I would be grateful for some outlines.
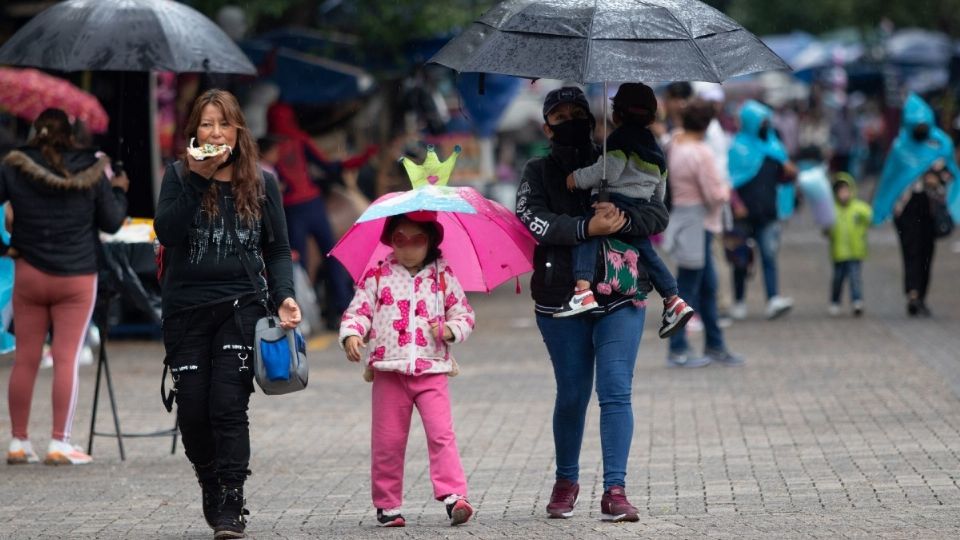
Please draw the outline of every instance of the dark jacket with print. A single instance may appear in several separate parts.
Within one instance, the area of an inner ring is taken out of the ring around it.
[[[98,229],[114,234],[126,218],[127,202],[124,192],[118,188],[112,188],[103,171],[107,163],[106,157],[99,159],[90,150],[71,150],[61,154],[68,174],[56,173],[37,148],[24,147],[7,153],[0,167],[0,203],[10,201],[14,216],[11,244],[25,261],[43,272],[64,276],[91,274],[97,272]]]
[[[534,256],[534,270],[531,280],[531,291],[538,313],[552,313],[569,298],[575,283],[572,270],[572,247],[587,240],[587,213],[590,206],[590,195],[586,190],[567,190],[565,179],[572,171],[595,162],[600,154],[599,149],[593,146],[583,149],[555,147],[548,156],[531,160],[525,166],[518,189],[516,214],[538,241]],[[666,208],[658,200],[646,204],[624,208],[628,216],[628,224],[620,234],[626,237],[645,237],[664,231],[669,219]],[[630,302],[629,297],[597,295],[597,300],[605,309],[598,310],[600,314]],[[648,292],[652,287],[645,275],[637,282],[641,289]]]
[[[240,254],[225,221],[230,218],[245,252],[247,263],[257,275],[259,289],[267,285],[272,300],[277,306],[285,299],[294,297],[291,256],[281,197],[276,179],[270,173],[263,173],[264,191],[260,219],[251,224],[240,218],[234,209],[230,183],[218,183],[221,213],[213,217],[202,209],[202,198],[214,182],[188,170],[179,162],[167,167],[162,183],[154,227],[158,239],[165,249],[162,291],[163,318],[187,309],[236,299],[257,292],[240,258]]]

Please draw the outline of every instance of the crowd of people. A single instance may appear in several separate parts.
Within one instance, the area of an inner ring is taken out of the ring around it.
[[[671,84],[662,107],[652,87],[627,82],[615,94],[606,154],[594,137],[598,120],[581,88],[563,86],[544,99],[542,132],[551,151],[525,164],[517,192],[516,216],[536,239],[531,286],[536,321],[557,382],[553,421],[556,460],[555,483],[545,513],[557,519],[573,516],[579,493],[580,454],[589,399],[595,387],[599,398],[603,469],[602,516],[611,521],[638,521],[639,513],[626,496],[626,474],[633,429],[633,373],[644,327],[647,294],[656,291],[663,304],[658,336],[669,340],[667,365],[679,368],[745,364],[724,337],[725,318],[746,319],[746,290],[756,247],[762,270],[768,320],[787,315],[794,301],[783,294],[777,268],[782,223],[796,211],[798,171],[772,108],[753,100],[740,104],[735,134],[729,134],[718,115],[725,103],[721,88]],[[310,176],[309,161],[332,171],[360,167],[376,149],[339,162],[328,161],[298,125],[294,110],[280,103],[269,110],[270,136],[256,140],[234,95],[214,88],[195,99],[184,137],[229,149],[201,161],[188,154],[165,167],[154,227],[161,246],[164,374],[171,373],[174,390],[164,399],[169,411],[175,403],[185,450],[201,489],[203,516],[219,538],[241,538],[246,529],[244,484],[250,472],[249,398],[254,374],[248,361],[255,321],[268,312],[276,312],[284,328],[298,327],[302,319],[293,281],[295,255],[312,235],[325,254],[334,243],[319,188]],[[403,461],[413,408],[418,409],[426,429],[434,497],[443,503],[452,526],[463,524],[474,515],[454,433],[447,379],[459,372],[450,347],[467,339],[478,321],[455,274],[439,248],[445,233],[433,212],[412,212],[390,218],[379,241],[393,252],[352,287],[349,275],[332,260],[325,261],[331,313],[348,361],[365,363],[364,378],[372,382],[371,489],[379,525],[402,527]],[[66,114],[51,108],[35,119],[33,138],[2,158],[0,196],[13,220],[8,256],[15,258],[13,307],[17,346],[7,393],[13,433],[6,460],[12,465],[38,462],[27,428],[41,350],[49,333],[54,367],[52,437],[44,461],[49,464],[86,464],[92,459],[69,441],[78,388],[78,362],[96,294],[97,231],[115,232],[125,219],[127,177],[105,175],[108,159],[78,145]],[[865,313],[862,274],[869,227],[893,218],[903,252],[905,298],[910,316],[931,316],[926,303],[935,239],[947,235],[960,211],[960,191],[953,142],[937,126],[931,108],[913,94],[906,99],[902,124],[869,204],[857,198],[858,178],[845,169],[844,148],[831,153],[833,219],[823,226],[835,272],[825,297],[830,315],[840,315],[843,284],[849,282],[853,314]],[[696,351],[689,334],[702,330],[705,344]]]

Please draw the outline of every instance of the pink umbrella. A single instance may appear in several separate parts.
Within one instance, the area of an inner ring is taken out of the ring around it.
[[[488,292],[509,279],[531,270],[535,240],[512,212],[496,202],[486,199],[471,187],[451,188],[477,212],[471,213],[437,211],[437,221],[444,227],[444,238],[440,246],[444,256],[466,291]],[[359,281],[368,269],[376,267],[393,249],[379,242],[387,216],[354,224],[332,250],[330,254],[339,260],[355,280]],[[370,208],[375,209],[377,205],[410,192],[398,192],[385,195],[376,200]]]
[[[31,122],[45,109],[53,107],[61,109],[72,119],[82,120],[93,134],[107,132],[109,117],[97,98],[63,79],[32,69],[0,68],[0,108]]]

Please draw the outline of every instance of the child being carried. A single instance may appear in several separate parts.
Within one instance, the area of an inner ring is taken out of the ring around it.
[[[651,88],[641,83],[624,83],[613,98],[613,122],[616,128],[607,138],[607,153],[593,165],[575,171],[566,178],[568,189],[590,189],[596,199],[603,175],[605,157],[610,200],[620,208],[635,207],[647,204],[655,197],[658,202],[663,200],[667,174],[665,157],[649,128],[656,116],[657,106],[656,96]],[[678,294],[678,284],[655,250],[649,238],[645,237],[629,242],[637,249],[639,262],[643,264],[655,289],[663,298],[664,308],[659,336],[666,339],[685,325],[694,312]],[[598,307],[591,287],[595,280],[596,259],[600,240],[593,238],[573,248],[573,268],[576,285],[571,298],[554,317],[567,317],[590,311]]]

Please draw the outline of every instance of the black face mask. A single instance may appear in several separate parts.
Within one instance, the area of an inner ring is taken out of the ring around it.
[[[588,119],[571,119],[556,125],[548,124],[553,132],[553,136],[552,141],[556,144],[563,146],[576,147],[582,147],[587,146],[592,143],[592,122]]]
[[[769,126],[765,121],[760,127],[758,135],[759,138],[763,140],[767,140],[769,133]]]
[[[912,132],[912,136],[914,140],[918,142],[922,142],[928,139],[930,134],[930,127],[926,124],[919,124],[914,127]]]

